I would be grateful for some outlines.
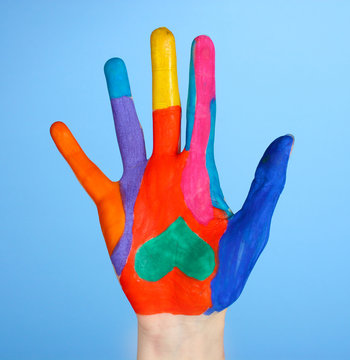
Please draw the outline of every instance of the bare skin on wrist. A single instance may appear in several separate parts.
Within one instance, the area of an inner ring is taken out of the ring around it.
[[[165,314],[147,315],[137,315],[138,323],[138,360],[155,360],[159,359],[166,360],[170,360],[174,359],[181,360],[193,359],[200,360],[220,360],[225,359],[224,352],[224,330],[226,310],[220,312],[216,312],[208,316],[207,315],[193,316]]]

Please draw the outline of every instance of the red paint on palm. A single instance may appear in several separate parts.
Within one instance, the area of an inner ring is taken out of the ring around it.
[[[156,282],[152,282],[141,279],[136,273],[134,265],[136,251],[147,241],[157,236],[164,231],[180,216],[184,219],[191,230],[209,244],[213,249],[217,257],[218,244],[227,226],[227,216],[224,211],[214,208],[214,218],[205,225],[198,222],[186,205],[181,188],[181,178],[188,156],[188,152],[184,151],[180,153],[165,153],[153,155],[149,160],[145,170],[141,185],[134,209],[133,240],[128,260],[121,274],[120,281],[124,291],[137,314],[145,314],[166,313],[191,315],[202,314],[212,305],[210,283],[216,273],[217,263],[214,271],[205,281],[199,281],[184,274],[179,269],[175,268],[161,279]],[[154,112],[154,121],[161,121],[166,123],[167,117],[171,119],[174,108]],[[158,141],[157,146],[164,149],[169,142],[169,138],[173,135],[168,133],[166,137],[154,137]],[[167,128],[177,128],[169,126]]]

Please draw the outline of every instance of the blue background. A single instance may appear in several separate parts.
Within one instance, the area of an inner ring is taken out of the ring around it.
[[[289,167],[286,186],[275,211],[269,242],[254,270],[241,297],[228,311],[225,339],[227,359],[350,359],[349,220],[349,187],[350,45],[350,2],[338,0],[250,1],[69,1],[24,1],[2,0],[0,6],[0,97],[1,194],[0,265],[0,359],[134,359],[136,355],[136,318],[119,286],[107,254],[98,221],[96,209],[55,147],[49,135],[49,125],[55,121],[65,121],[86,152],[110,178],[117,179],[121,176],[121,165],[103,71],[104,61],[117,55],[125,60],[138,113],[145,132],[148,154],[152,149],[150,35],[156,27],[165,26],[174,32],[177,44],[178,70],[182,104],[186,104],[191,39],[200,34],[211,35],[216,47],[217,109],[216,160],[225,197],[234,211],[238,210],[246,197],[256,166],[265,149],[274,138],[287,133],[294,133],[296,140]]]

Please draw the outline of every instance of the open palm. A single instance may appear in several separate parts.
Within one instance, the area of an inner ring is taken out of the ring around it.
[[[177,80],[175,41],[171,32],[163,27],[152,32],[151,46],[153,81],[153,135],[154,143],[152,156],[147,160],[142,129],[138,120],[131,95],[127,73],[123,60],[116,58],[109,60],[104,67],[124,170],[122,178],[117,182],[110,181],[86,156],[66,126],[60,122],[52,124],[51,134],[59,150],[70,165],[81,183],[97,205],[102,230],[112,262],[123,289],[137,314],[168,313],[190,315],[208,314],[225,309],[238,298],[254,265],[267,242],[272,214],[285,182],[287,164],[293,143],[293,136],[287,135],[276,139],[265,152],[259,164],[247,198],[241,210],[235,214],[231,212],[223,197],[214,160],[215,102],[215,54],[213,42],[206,36],[198,36],[192,43],[187,114],[186,145],[181,152],[180,143],[181,111]]]

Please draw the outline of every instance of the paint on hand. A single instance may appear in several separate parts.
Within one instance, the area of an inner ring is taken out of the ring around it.
[[[85,154],[67,127],[59,122],[52,125],[51,134],[58,148],[73,170],[79,181],[96,204],[102,230],[111,259],[123,289],[136,313],[144,315],[163,313],[190,315],[208,314],[225,309],[239,297],[250,273],[268,239],[272,214],[285,182],[287,165],[294,139],[289,135],[278,138],[269,146],[260,162],[247,198],[241,210],[233,216],[223,197],[214,160],[215,115],[216,111],[214,45],[207,36],[200,36],[194,40],[191,51],[190,76],[187,116],[186,146],[182,153],[180,147],[181,108],[177,80],[175,40],[169,29],[161,28],[154,31],[151,37],[151,50],[153,77],[153,129],[154,143],[152,156],[147,160],[143,132],[137,117],[125,65],[121,59],[115,58],[108,61],[105,66],[107,85],[111,102],[117,138],[123,164],[123,174],[119,182],[110,181]]]
[[[206,279],[213,271],[215,267],[215,255],[213,249],[204,241],[190,229],[182,217],[180,217],[161,234],[145,243],[138,249],[135,259],[135,269],[139,277],[148,281],[157,281],[166,275],[176,267],[188,276],[201,281]]]
[[[208,36],[199,36],[193,41],[191,51],[189,90],[187,108],[186,149],[189,153],[188,161],[184,170],[183,179],[181,186],[183,191],[186,203],[198,221],[204,224],[208,222],[212,217],[212,208],[215,207],[224,210],[230,217],[232,213],[225,201],[220,187],[218,175],[214,159],[214,148],[215,126],[216,107],[215,92],[215,52],[214,45]]]

